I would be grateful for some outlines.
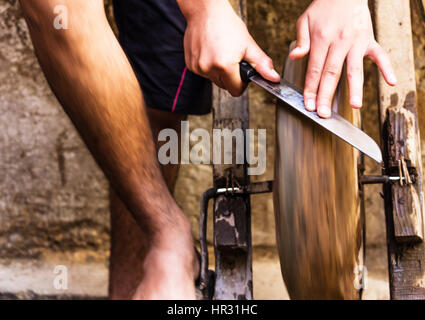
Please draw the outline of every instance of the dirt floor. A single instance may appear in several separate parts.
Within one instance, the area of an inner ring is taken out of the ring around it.
[[[254,297],[259,300],[266,299],[273,299],[284,300],[289,299],[280,271],[280,267],[277,254],[273,254],[271,249],[256,248],[254,251],[254,262],[253,266],[254,282]],[[386,262],[378,259],[384,254],[376,252],[378,250],[371,250],[366,263],[368,272],[366,288],[363,294],[363,300],[385,300],[389,299],[389,292],[388,281],[385,270]]]
[[[13,298],[26,299],[61,298],[106,298],[108,281],[108,270],[103,261],[99,261],[88,252],[81,252],[65,255],[46,255],[38,262],[31,260],[14,260],[12,263],[0,260],[0,299],[9,299]],[[255,248],[253,253],[254,261],[253,267],[254,279],[254,296],[256,300],[271,299],[285,300],[289,298],[280,273],[280,266],[274,248]],[[373,257],[381,257],[382,255],[370,249],[370,257],[367,282],[368,286],[364,294],[363,299],[388,299],[388,281],[385,275],[385,261],[374,260]],[[54,286],[54,280],[57,275],[53,271],[57,265],[67,266],[68,276],[68,288],[64,290],[57,290]]]

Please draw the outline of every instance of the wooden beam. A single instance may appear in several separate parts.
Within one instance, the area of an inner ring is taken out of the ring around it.
[[[419,5],[422,15],[422,16],[425,21],[425,0],[417,0],[419,1]]]
[[[385,164],[384,174],[400,175],[405,165],[410,173],[416,176],[416,181],[412,184],[388,184],[384,186],[385,207],[386,212],[390,290],[391,299],[425,299],[425,246],[423,242],[415,243],[423,239],[423,208],[424,200],[422,186],[422,171],[417,111],[416,87],[410,9],[410,2],[405,0],[390,1],[386,0],[374,0],[375,23],[377,40],[389,54],[398,79],[398,86],[389,88],[380,74],[379,81],[379,93],[380,115],[382,134],[382,142],[385,148],[384,156]]]
[[[418,157],[421,153],[416,125],[417,120],[414,113],[405,108],[395,107],[389,107],[387,111],[385,138],[387,144],[388,158],[386,164],[386,170],[388,174],[395,175],[401,177],[400,181],[391,185],[392,207],[392,215],[394,227],[394,234],[395,240],[399,243],[413,243],[423,241],[423,233],[422,208],[420,183],[416,183],[418,180],[418,175],[417,167],[421,168],[420,161],[420,156]]]
[[[221,195],[214,202],[214,238],[216,261],[215,269],[216,275],[215,296],[216,300],[249,300],[253,298],[252,289],[252,261],[251,238],[250,199],[249,195],[239,196],[231,196]],[[248,93],[239,98],[233,98],[226,91],[214,86],[213,93],[213,129],[228,129],[232,131],[236,129],[242,129],[245,136],[245,129],[249,129],[249,114]],[[233,164],[221,164],[213,166],[214,187],[219,188],[241,185],[249,185],[249,179],[246,164],[236,164],[236,153],[233,149]],[[238,14],[246,21],[246,0],[232,0],[231,3]],[[221,149],[223,152],[223,143]]]

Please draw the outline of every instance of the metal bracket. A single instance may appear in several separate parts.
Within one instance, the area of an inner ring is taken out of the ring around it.
[[[360,183],[363,184],[381,184],[393,182],[402,181],[404,180],[404,177],[391,176],[385,175],[365,175],[360,177]]]
[[[224,194],[228,195],[229,194],[235,195],[233,194],[254,194],[269,193],[273,191],[273,181],[264,181],[266,182],[262,182],[252,183],[248,185],[243,187],[239,185],[238,187],[222,188],[216,189],[216,195]]]
[[[212,188],[203,193],[201,202],[200,221],[200,238],[201,260],[200,273],[198,289],[201,291],[203,299],[212,299],[215,293],[210,288],[214,285],[210,282],[214,279],[213,271],[208,270],[209,263],[209,259],[207,239],[207,230],[208,210],[209,200],[223,195],[227,197],[233,197],[252,194],[270,193],[273,189],[273,181],[267,181],[263,182],[253,183],[243,186],[220,188]]]
[[[415,170],[409,169],[403,156],[402,155],[398,161],[397,171],[398,169],[398,176],[390,175],[363,175],[364,168],[360,172],[359,184],[379,184],[392,183],[399,182],[401,186],[415,184],[417,181],[417,174]]]

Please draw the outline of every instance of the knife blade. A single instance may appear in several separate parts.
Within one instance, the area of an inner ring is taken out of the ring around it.
[[[288,106],[296,110],[303,115],[357,149],[379,163],[382,163],[382,153],[380,148],[374,140],[360,129],[333,111],[331,117],[326,119],[318,116],[317,112],[312,112],[305,109],[303,94],[284,79],[279,83],[275,83],[268,81],[261,77],[249,63],[242,61],[240,64],[240,71],[242,80],[247,83],[252,82],[264,89],[282,101]]]

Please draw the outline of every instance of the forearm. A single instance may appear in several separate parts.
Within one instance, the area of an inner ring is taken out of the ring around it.
[[[21,1],[39,61],[54,92],[90,150],[118,194],[132,213],[138,223],[151,234],[155,235],[161,232],[164,226],[171,226],[179,221],[180,216],[171,218],[172,213],[180,213],[164,182],[157,160],[155,148],[139,85],[127,59],[110,29],[103,11],[103,2],[99,0],[80,0],[66,1],[36,0],[28,1]],[[69,30],[56,30],[53,26],[53,6],[64,3],[68,7],[69,19]]]

